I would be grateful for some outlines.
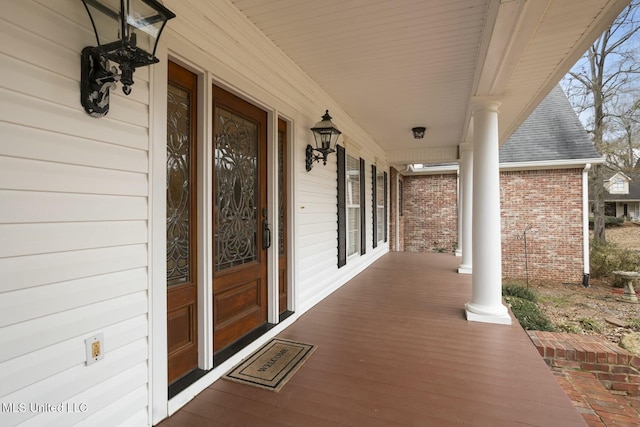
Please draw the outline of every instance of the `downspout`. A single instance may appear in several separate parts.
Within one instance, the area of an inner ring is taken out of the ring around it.
[[[589,184],[588,177],[588,173],[591,167],[591,163],[587,163],[584,168],[582,178],[583,219],[583,278],[582,285],[585,287],[589,287],[590,261],[589,232],[589,194],[588,190]]]
[[[401,211],[400,202],[402,200],[402,196],[400,193],[400,173],[399,170],[396,174],[395,184],[396,191],[394,204],[395,206],[395,218],[394,231],[395,251],[400,253],[400,234],[399,230],[400,226],[400,209]]]

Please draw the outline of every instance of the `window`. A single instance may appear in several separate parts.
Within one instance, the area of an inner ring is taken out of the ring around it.
[[[373,247],[375,248],[380,243],[387,241],[387,194],[387,172],[377,172],[376,166],[372,164],[372,194],[373,216]]]
[[[361,240],[361,205],[360,182],[360,164],[359,160],[347,154],[346,167],[346,203],[347,225],[347,257],[360,253]]]
[[[377,172],[376,177],[376,198],[375,196],[376,204],[376,216],[378,220],[376,225],[377,237],[377,243],[381,243],[386,240],[385,225],[386,221],[385,214],[385,199],[384,178],[382,172]]]
[[[618,193],[616,194],[624,193],[625,187],[623,179],[619,178],[616,178],[613,182],[611,189],[612,194],[613,193]]]
[[[366,222],[365,209],[363,201],[363,197],[365,190],[364,184],[365,178],[364,160],[346,155],[344,148],[338,145],[336,149],[337,161],[337,192],[338,238],[338,267],[345,266],[348,257],[366,253],[365,226]]]

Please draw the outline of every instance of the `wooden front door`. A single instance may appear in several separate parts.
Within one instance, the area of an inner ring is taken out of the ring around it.
[[[197,76],[184,68],[170,62],[168,71],[167,128],[167,161],[166,165],[167,181],[166,199],[167,261],[167,324],[168,346],[168,381],[170,385],[198,367],[197,300],[197,198],[196,194],[197,173],[196,169],[197,139],[196,123],[197,113]]]
[[[218,352],[267,322],[267,251],[271,238],[268,228],[270,221],[267,217],[267,166],[266,162],[267,118],[266,112],[218,87],[213,86],[213,137],[214,165],[212,190],[213,204],[213,302],[214,352]]]

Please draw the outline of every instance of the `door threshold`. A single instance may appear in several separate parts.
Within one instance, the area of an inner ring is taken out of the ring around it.
[[[183,377],[171,384],[168,388],[168,399],[172,398],[178,394],[183,391],[192,384],[207,374],[210,370],[196,369]]]
[[[168,399],[171,399],[183,391],[197,381],[229,359],[256,340],[261,336],[276,326],[276,324],[266,323],[252,331],[242,338],[223,349],[214,355],[214,366],[211,370],[196,369],[175,382],[168,387]],[[279,321],[281,322],[295,313],[288,310],[280,314]]]
[[[289,317],[294,314],[294,311],[288,310],[287,310],[279,314],[279,322],[281,322],[288,318]]]
[[[214,354],[214,369],[216,368],[239,352],[275,326],[277,324],[270,323],[266,323],[261,326],[248,333],[248,334]]]
[[[250,332],[242,338],[223,349],[214,355],[214,366],[211,370],[196,369],[170,385],[168,389],[168,398],[171,399],[183,391],[198,380],[216,368],[271,329],[277,324],[266,323]]]

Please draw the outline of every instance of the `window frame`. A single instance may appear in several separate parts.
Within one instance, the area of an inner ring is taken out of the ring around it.
[[[613,182],[611,187],[612,193],[620,194],[625,192],[625,183],[623,179],[619,177],[618,177],[613,180]]]
[[[365,184],[365,159],[359,158],[359,189],[360,203],[359,224],[360,230],[359,255],[357,251],[349,255],[348,252],[348,235],[347,194],[347,157],[345,148],[339,145],[336,146],[337,168],[337,223],[338,227],[337,232],[337,264],[339,269],[347,264],[347,259],[366,254],[366,210],[365,193],[366,189]],[[354,159],[358,159],[356,156],[348,156]]]
[[[346,243],[347,249],[347,259],[361,255],[362,233],[361,210],[363,207],[363,195],[361,191],[362,187],[360,182],[361,176],[360,166],[361,162],[358,158],[346,153],[346,159],[345,164],[346,168],[345,179],[345,191],[346,199],[345,203],[346,213],[346,233],[347,239]],[[357,209],[357,213],[352,219],[350,216],[350,210]],[[357,233],[352,233],[356,230],[349,228],[352,223],[357,224]],[[357,186],[358,200],[354,200],[353,194]]]
[[[380,244],[387,242],[387,220],[388,210],[387,187],[387,171],[382,171],[378,172],[376,165],[372,165],[371,171],[372,179],[372,206],[373,240],[373,247],[376,248]],[[380,206],[378,202],[379,195],[381,198],[382,203]],[[379,230],[379,225],[382,228]]]

